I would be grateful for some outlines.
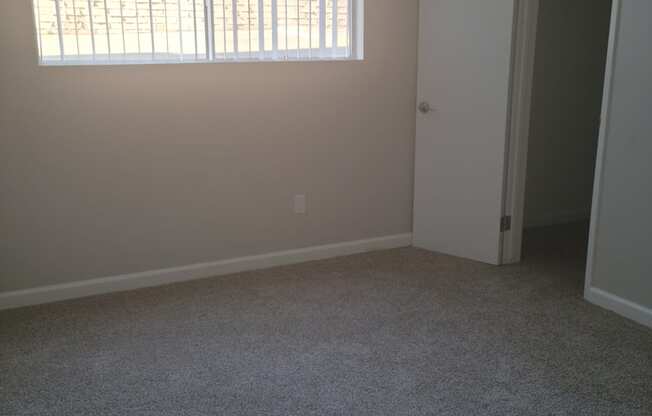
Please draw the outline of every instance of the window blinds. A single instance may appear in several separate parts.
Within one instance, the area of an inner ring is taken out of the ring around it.
[[[33,0],[37,38],[40,60],[44,64],[76,64],[202,62],[220,61],[274,60],[349,59],[361,57],[362,0]]]

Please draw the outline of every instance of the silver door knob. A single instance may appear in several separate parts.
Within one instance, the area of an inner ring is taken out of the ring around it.
[[[421,102],[418,106],[418,111],[422,114],[427,114],[434,111],[434,110],[431,106],[427,101],[423,101],[425,102]]]

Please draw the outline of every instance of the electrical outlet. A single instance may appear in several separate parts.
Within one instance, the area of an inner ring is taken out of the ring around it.
[[[307,213],[307,209],[306,196],[302,194],[300,195],[295,195],[294,198],[294,213],[297,214],[304,215]]]

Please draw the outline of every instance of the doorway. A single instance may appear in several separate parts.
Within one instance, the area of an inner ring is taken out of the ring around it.
[[[444,0],[420,1],[419,47],[416,129],[413,246],[495,265],[517,263],[521,260],[524,229],[586,220],[590,211],[605,75],[613,0],[503,0],[492,2],[460,2]]]
[[[512,229],[505,236],[503,248],[503,263],[514,263],[531,256],[553,255],[564,256],[585,268],[597,156],[610,29],[613,10],[612,0],[558,0],[530,1],[524,0],[521,5],[515,45],[514,80],[509,169],[507,180],[506,211],[512,215]]]

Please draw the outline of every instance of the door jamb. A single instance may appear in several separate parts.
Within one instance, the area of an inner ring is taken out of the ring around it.
[[[594,182],[591,217],[589,236],[585,281],[585,289],[584,294],[585,298],[589,298],[591,291],[595,260],[596,244],[598,232],[598,225],[603,185],[603,175],[608,132],[614,74],[616,49],[617,49],[617,39],[620,22],[621,0],[613,0],[612,7],[609,38],[606,62],[605,81],[603,96],[596,162],[596,170]]]
[[[533,83],[536,44],[539,6],[540,0],[517,0],[517,14],[515,26],[515,41],[511,85],[512,83],[508,140],[506,160],[505,190],[504,194],[503,215],[511,217],[511,229],[505,232],[502,237],[502,243],[501,264],[510,264],[519,262],[521,258],[526,175]]]

